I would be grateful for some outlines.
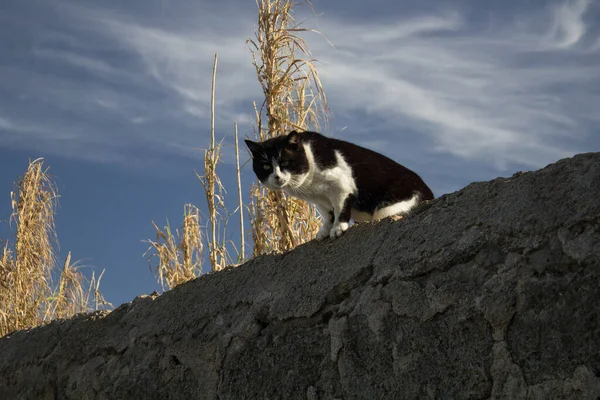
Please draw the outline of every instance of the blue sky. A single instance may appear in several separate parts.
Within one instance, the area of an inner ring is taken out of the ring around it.
[[[184,203],[192,202],[206,213],[203,191],[193,172],[202,169],[200,148],[208,147],[210,132],[210,85],[214,52],[219,54],[216,100],[217,137],[225,137],[225,163],[220,168],[223,181],[234,197],[232,137],[234,120],[239,123],[240,136],[253,135],[253,101],[261,102],[261,94],[245,40],[253,35],[257,6],[252,0],[227,2],[146,0],[121,1],[5,0],[0,6],[0,142],[0,219],[9,219],[11,185],[26,168],[28,160],[42,156],[56,178],[61,197],[57,218],[62,260],[71,249],[74,258],[105,272],[102,290],[114,306],[159,288],[142,255],[148,246],[142,240],[155,237],[151,221],[179,226]],[[333,113],[324,133],[378,150],[420,173],[437,196],[460,189],[470,182],[540,168],[563,157],[600,148],[600,2],[591,0],[551,1],[380,1],[314,0],[317,16],[300,7],[298,19],[325,35],[306,34]],[[254,179],[249,163],[242,170],[245,187]],[[12,237],[6,223],[0,224],[0,237]],[[234,223],[229,232],[236,237]]]

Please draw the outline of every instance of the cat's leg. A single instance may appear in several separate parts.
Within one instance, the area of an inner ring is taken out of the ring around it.
[[[316,240],[320,241],[328,237],[329,237],[331,229],[333,225],[334,221],[334,214],[333,209],[325,207],[321,205],[317,205],[317,208],[323,220],[323,224],[316,236]]]
[[[351,209],[353,197],[351,194],[344,194],[334,201],[334,208],[333,212],[334,218],[333,225],[330,231],[329,236],[333,239],[340,237],[348,228],[351,215]]]

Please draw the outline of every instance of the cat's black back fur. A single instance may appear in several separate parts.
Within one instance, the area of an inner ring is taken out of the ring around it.
[[[346,141],[328,137],[316,132],[306,131],[299,134],[300,143],[310,142],[317,164],[324,169],[330,168],[336,165],[335,151],[338,150],[352,169],[358,188],[358,192],[354,200],[354,207],[361,211],[372,213],[378,207],[411,198],[415,193],[419,193],[422,200],[432,200],[434,196],[431,190],[417,173],[379,153]]]

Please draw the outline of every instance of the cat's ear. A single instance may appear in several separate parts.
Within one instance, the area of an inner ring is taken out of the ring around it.
[[[247,146],[252,154],[253,157],[257,154],[261,153],[263,150],[263,148],[261,144],[250,140],[245,140],[245,142]]]
[[[299,143],[299,134],[297,131],[293,130],[287,135],[287,139],[288,143],[294,145],[298,145]]]

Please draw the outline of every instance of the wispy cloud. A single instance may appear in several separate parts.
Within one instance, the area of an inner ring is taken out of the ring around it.
[[[440,155],[454,157],[463,162],[503,169],[515,164],[535,167],[599,144],[593,133],[600,118],[596,111],[600,103],[599,41],[589,0],[556,1],[547,7],[507,9],[484,24],[479,3],[475,1],[457,11],[417,11],[374,22],[368,15],[350,22],[328,15],[307,21],[308,25],[316,24],[335,46],[316,36],[307,38],[318,65],[335,117],[330,134],[336,134],[338,127],[347,127],[342,136],[394,155],[428,159],[433,163]],[[254,8],[236,13],[216,8],[207,11],[203,3],[184,2],[186,15],[173,10],[169,19],[149,18],[146,14],[117,12],[84,3],[57,1],[51,7],[59,7],[62,23],[43,28],[31,45],[30,58],[44,65],[43,71],[14,66],[2,69],[1,83],[12,94],[27,100],[6,104],[0,129],[12,130],[17,115],[33,117],[46,132],[59,131],[73,138],[72,155],[101,151],[123,153],[133,146],[150,146],[157,150],[193,157],[193,149],[205,146],[208,132],[210,89],[214,52],[220,53],[217,86],[217,122],[222,132],[230,133],[233,120],[242,121],[241,133],[251,133],[252,101],[262,98],[244,39],[253,35]],[[89,149],[89,139],[108,144]],[[22,129],[21,146],[31,142]],[[66,146],[48,144],[57,153]]]
[[[236,102],[246,101],[250,98],[260,96],[260,90],[253,71],[251,54],[244,40],[252,35],[254,18],[250,15],[240,14],[231,15],[227,9],[215,10],[209,14],[199,7],[196,11],[197,19],[191,24],[172,24],[168,26],[154,26],[138,19],[117,14],[103,10],[70,5],[65,10],[76,19],[86,21],[89,29],[94,30],[97,34],[137,58],[142,63],[136,73],[146,77],[145,84],[151,84],[169,91],[180,103],[180,110],[200,119],[208,118],[213,61],[214,54],[218,53],[219,62],[217,74],[217,91],[216,95],[217,111],[224,118],[238,116]],[[98,70],[101,66],[90,63],[89,67]],[[251,110],[251,103],[247,109]]]
[[[129,77],[120,70],[113,67],[109,64],[101,59],[89,57],[69,51],[59,50],[46,48],[34,47],[32,50],[32,55],[42,59],[49,59],[74,66],[74,67],[94,72],[99,74],[125,77]]]
[[[23,31],[21,48],[30,47],[28,52],[8,59],[12,61],[0,67],[0,90],[2,97],[0,108],[4,114],[0,126],[0,146],[34,150],[42,147],[44,152],[96,160],[120,160],[129,162],[132,157],[126,157],[135,147],[161,153],[195,158],[199,155],[194,149],[205,145],[208,128],[205,112],[202,118],[187,112],[186,108],[208,109],[209,92],[204,93],[206,100],[200,99],[202,90],[193,82],[173,84],[159,68],[145,63],[144,56],[152,59],[153,55],[138,51],[115,35],[119,33],[135,35],[136,31],[143,31],[143,37],[153,41],[160,30],[149,28],[145,32],[141,25],[132,24],[133,30],[125,32],[126,21],[105,24],[108,13],[67,2],[55,2],[63,19],[59,24],[43,18],[36,31]],[[177,82],[182,82],[204,72],[203,65],[191,63],[189,73]],[[195,47],[194,62],[204,58],[210,63],[211,53]],[[177,76],[182,70],[178,66],[186,59],[164,60],[176,66],[172,76]],[[197,99],[181,96],[186,90],[197,95]],[[174,49],[173,41],[167,43],[163,40],[157,44]],[[40,5],[41,14],[47,9],[48,5]],[[115,21],[121,21],[121,16],[115,14]],[[210,86],[210,75],[205,75],[206,80]],[[133,40],[142,41],[137,33]],[[156,46],[155,51],[160,54],[160,48]]]
[[[336,51],[318,49],[324,64],[321,70],[330,96],[338,108],[366,112],[384,122],[389,132],[408,130],[431,137],[435,151],[481,162],[491,162],[501,169],[512,163],[536,167],[587,147],[584,138],[591,134],[600,117],[591,110],[600,105],[598,87],[600,71],[592,60],[598,60],[598,54],[572,52],[565,56],[545,47],[544,40],[552,35],[561,53],[575,45],[586,32],[581,20],[585,13],[587,2],[578,1],[557,6],[547,15],[546,24],[540,24],[535,12],[527,16],[519,15],[520,23],[513,22],[505,28],[473,29],[469,21],[455,13],[401,20],[393,24],[355,24],[350,27],[335,19],[321,21],[320,27],[336,45]],[[387,135],[388,148],[402,148],[402,133]]]
[[[554,19],[550,35],[556,47],[563,48],[568,48],[578,43],[584,35],[586,30],[586,26],[583,20],[583,17],[590,4],[591,0],[573,0],[553,6],[553,15]]]

